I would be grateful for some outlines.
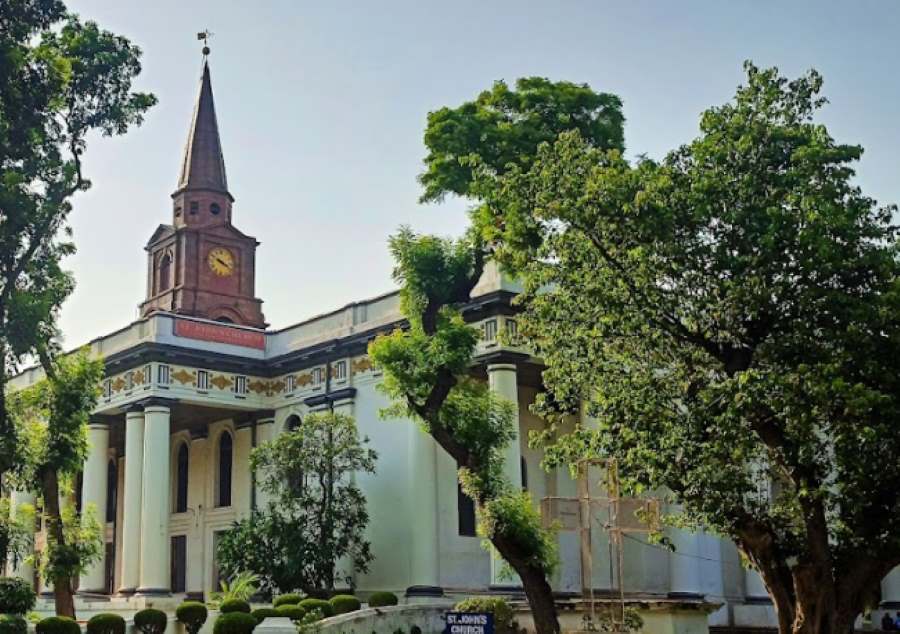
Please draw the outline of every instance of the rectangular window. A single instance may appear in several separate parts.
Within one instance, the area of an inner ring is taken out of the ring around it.
[[[171,380],[171,370],[169,365],[163,364],[157,365],[157,383],[160,385],[169,385]]]
[[[174,593],[183,593],[186,589],[186,536],[181,535],[171,537],[171,591]]]
[[[112,383],[111,379],[106,379],[103,383],[103,394],[104,398],[110,398],[112,394]]]
[[[323,383],[325,378],[324,374],[324,369],[320,367],[312,369],[312,375],[313,385],[319,385]]]
[[[347,363],[344,359],[334,364],[333,369],[333,378],[339,381],[346,380],[347,376]]]
[[[134,383],[134,376],[132,371],[128,371],[125,376],[125,390],[129,390],[133,389]]]
[[[247,392],[247,377],[242,375],[235,375],[233,383],[233,390],[235,394],[241,395],[245,395]]]
[[[152,367],[149,363],[144,367],[143,378],[143,384],[147,385],[152,383]]]
[[[295,391],[296,385],[296,378],[294,374],[288,375],[285,379],[285,394],[291,394]]]
[[[517,338],[518,332],[517,324],[516,320],[507,318],[505,321],[505,333],[507,338],[509,342],[515,342]]]
[[[197,388],[200,390],[209,390],[209,375],[208,371],[202,370],[197,370]]]
[[[496,341],[497,335],[497,323],[496,319],[490,319],[492,320],[485,321],[483,327],[483,339],[488,342],[492,342]]]
[[[474,502],[469,496],[465,494],[460,483],[458,481],[458,496],[457,500],[458,520],[458,534],[461,536],[468,536],[472,537],[476,536],[476,523],[475,506]]]

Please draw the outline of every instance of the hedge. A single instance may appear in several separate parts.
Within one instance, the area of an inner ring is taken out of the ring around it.
[[[35,628],[36,634],[81,634],[81,629],[78,623],[74,620],[68,617],[60,617],[54,616],[43,619],[37,623]]]
[[[278,610],[274,608],[265,607],[263,608],[259,608],[252,611],[251,614],[256,620],[258,624],[262,622],[265,618],[270,617],[275,617],[280,616]]]
[[[359,610],[361,606],[359,599],[352,595],[336,595],[329,600],[335,615],[343,614]]]
[[[213,630],[213,634],[250,634],[257,625],[256,619],[248,613],[240,612],[223,613],[216,619]]]
[[[25,615],[35,606],[36,596],[30,584],[20,578],[0,577],[0,613],[4,614],[19,615]]]
[[[514,614],[512,609],[509,605],[503,598],[495,597],[477,597],[464,600],[458,603],[454,606],[454,610],[460,612],[491,613],[494,617],[494,630],[496,634],[514,634],[518,631],[516,625],[513,620]]]
[[[298,605],[303,598],[301,595],[294,593],[288,593],[279,596],[275,598],[273,605],[274,608],[277,608],[283,605]]]
[[[168,624],[168,617],[165,612],[157,609],[149,608],[138,611],[134,616],[134,626],[144,634],[163,634]]]
[[[376,607],[393,606],[398,604],[398,599],[396,595],[390,592],[382,591],[374,592],[370,597],[367,604],[371,607]]]
[[[202,603],[194,601],[185,601],[176,608],[176,619],[185,626],[188,634],[197,634],[205,623],[208,617],[208,611],[206,606]]]
[[[278,616],[289,618],[293,621],[297,621],[303,618],[306,613],[306,610],[298,605],[284,604],[275,609]]]
[[[299,605],[307,613],[317,609],[321,611],[324,617],[328,617],[333,616],[333,609],[331,604],[327,600],[312,598],[308,598],[301,601]]]
[[[27,622],[22,616],[14,614],[0,614],[0,634],[27,634]]]
[[[92,617],[87,623],[86,630],[87,634],[125,634],[126,625],[124,618],[117,614],[111,613],[101,613]]]
[[[222,602],[219,608],[220,613],[228,613],[241,612],[249,614],[251,610],[250,604],[246,601],[238,599],[233,599]]]

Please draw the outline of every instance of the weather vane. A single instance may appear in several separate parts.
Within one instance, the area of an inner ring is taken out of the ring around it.
[[[197,40],[203,40],[204,44],[202,51],[204,57],[208,56],[210,52],[210,49],[208,45],[208,40],[215,35],[207,29],[197,33]]]

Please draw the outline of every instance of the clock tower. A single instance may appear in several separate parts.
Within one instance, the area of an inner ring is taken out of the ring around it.
[[[159,310],[264,329],[266,324],[261,310],[262,300],[255,298],[255,251],[259,242],[232,226],[232,209],[234,198],[229,193],[215,110],[208,63],[204,56],[202,77],[185,148],[177,187],[173,194],[173,222],[157,228],[145,248],[148,253],[147,297],[140,307],[142,317]]]

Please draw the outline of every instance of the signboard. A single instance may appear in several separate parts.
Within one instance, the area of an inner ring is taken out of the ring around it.
[[[493,614],[487,613],[446,612],[446,621],[445,634],[494,634],[494,621]]]
[[[215,324],[180,319],[176,319],[174,331],[175,336],[252,348],[261,350],[265,349],[265,333],[256,331]]]

